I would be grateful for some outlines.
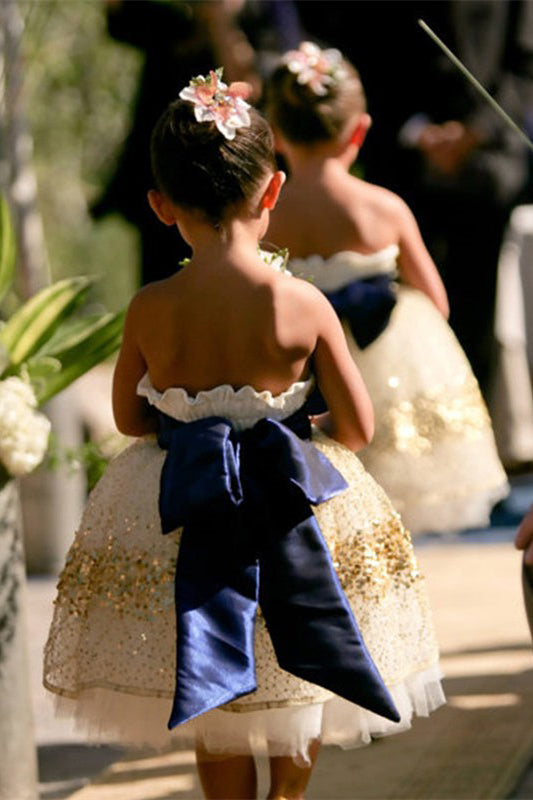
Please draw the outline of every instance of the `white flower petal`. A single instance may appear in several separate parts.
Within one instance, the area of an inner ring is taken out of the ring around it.
[[[179,94],[179,97],[184,100],[192,102],[197,102],[197,96],[195,88],[188,86],[181,90]]]
[[[331,67],[335,67],[341,63],[343,59],[342,53],[337,49],[330,48],[323,51],[322,55],[327,61]]]
[[[15,476],[25,474],[33,470],[42,460],[46,451],[51,426],[48,419],[41,413],[35,410],[36,402],[32,387],[20,378],[12,377],[0,382],[0,459],[10,474]]]
[[[220,132],[224,135],[226,139],[231,140],[235,139],[235,127],[230,124],[228,120],[224,120],[220,118],[215,119],[216,126]]]
[[[311,42],[305,41],[300,44],[300,51],[309,57],[315,57],[315,58],[320,56],[321,52],[320,48],[315,44]]]
[[[195,118],[199,122],[205,122],[212,121],[216,119],[216,115],[215,108],[212,106],[196,105],[194,109]]]

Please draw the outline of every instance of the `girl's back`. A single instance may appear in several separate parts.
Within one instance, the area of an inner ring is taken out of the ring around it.
[[[353,251],[363,253],[371,253],[400,242],[402,204],[397,196],[385,189],[365,182],[348,174],[342,162],[332,159],[323,161],[319,169],[297,172],[291,177],[269,228],[269,240],[287,246],[292,258],[302,258],[312,254],[318,254],[325,258],[341,251]]]
[[[246,385],[278,395],[308,375],[311,356],[318,381],[323,383],[330,414],[323,424],[337,438],[356,450],[370,439],[372,426],[372,411],[368,396],[346,347],[339,321],[323,296],[314,286],[282,274],[260,260],[257,243],[264,237],[285,176],[275,169],[272,136],[264,119],[252,111],[235,141],[226,129],[229,94],[224,92],[215,119],[226,131],[222,139],[218,128],[199,126],[189,102],[172,104],[154,130],[152,159],[157,188],[149,193],[150,205],[164,224],[177,225],[194,252],[191,261],[178,275],[142,289],[129,305],[123,340],[114,375],[113,404],[116,424],[123,433],[137,436],[157,430],[157,418],[138,393],[138,384],[147,372],[156,391],[178,386],[192,395],[224,384],[237,389]],[[210,97],[218,82],[213,72],[209,82],[194,83],[183,92],[194,100],[201,89],[203,113],[211,113]]]
[[[222,384],[228,384],[236,388],[247,385],[274,393],[282,392],[292,383],[306,376],[308,359],[317,341],[316,316],[312,312],[317,300],[316,294],[308,284],[276,272],[258,258],[249,264],[235,265],[192,263],[172,278],[147,287],[141,292],[134,307],[136,338],[154,386],[161,390],[174,386],[182,386],[191,394]]]
[[[428,295],[442,313],[447,317],[448,309],[446,294],[438,272],[425,246],[411,211],[400,197],[382,187],[367,183],[349,174],[350,166],[355,160],[371,124],[359,75],[351,65],[328,51],[308,52],[302,46],[295,56],[292,52],[274,73],[269,86],[267,107],[275,130],[278,147],[290,166],[290,178],[283,199],[269,229],[269,240],[288,247],[292,258],[305,258],[313,254],[328,258],[336,253],[350,251],[364,255],[378,252],[394,244],[399,248],[398,267],[403,281]]]

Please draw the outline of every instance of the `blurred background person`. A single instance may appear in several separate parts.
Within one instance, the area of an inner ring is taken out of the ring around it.
[[[533,72],[533,3],[529,0],[413,0],[406,2],[359,0],[353,3],[296,1],[296,5],[307,34],[341,48],[357,65],[371,101],[369,110],[374,122],[360,159],[365,178],[397,191],[412,207],[429,249],[441,272],[450,300],[450,322],[468,357],[485,394],[489,386],[494,353],[493,319],[496,273],[500,245],[511,208],[528,197],[529,165],[527,149],[417,24],[419,17],[425,20],[520,126],[532,108]]]
[[[224,66],[224,82],[247,81],[254,87],[254,100],[258,99],[261,93],[262,75],[271,67],[275,54],[291,46],[297,46],[301,36],[297,15],[291,0],[195,0],[191,2],[152,0],[106,0],[108,33],[116,40],[127,43],[142,51],[145,59],[136,98],[132,125],[113,173],[102,195],[91,209],[95,220],[115,211],[121,214],[139,230],[141,238],[141,283],[145,283],[167,277],[177,270],[181,260],[190,255],[190,249],[175,230],[158,225],[148,205],[146,197],[151,184],[149,145],[151,131],[162,111],[188,81],[191,75],[206,74],[215,67]]]

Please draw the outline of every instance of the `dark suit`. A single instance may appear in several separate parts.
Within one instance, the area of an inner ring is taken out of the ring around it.
[[[214,49],[195,6],[200,0],[165,0],[125,0],[117,6],[108,8],[108,33],[116,39],[132,45],[143,52],[145,60],[135,104],[133,123],[114,172],[102,197],[92,210],[93,216],[97,218],[114,211],[119,212],[140,230],[142,251],[142,283],[167,277],[177,270],[179,261],[190,254],[190,249],[175,229],[166,227],[159,222],[149,207],[146,197],[148,189],[153,185],[150,163],[149,146],[152,129],[169,102],[177,98],[180,90],[197,74],[206,74],[217,65]],[[300,36],[298,21],[291,0],[247,0],[237,22],[258,55],[257,66],[260,72],[271,66],[274,53],[286,48],[297,46]]]
[[[205,70],[206,64],[211,65],[209,52],[200,36],[188,3],[165,3],[152,0],[126,0],[108,11],[108,31],[115,39],[129,43],[145,53],[145,61],[137,94],[133,124],[105,193],[92,210],[95,219],[112,212],[118,212],[139,229],[141,235],[142,257],[142,283],[166,277],[176,270],[179,260],[190,254],[190,249],[173,228],[167,228],[158,221],[148,205],[147,192],[152,186],[149,147],[151,132],[155,123],[168,104],[188,82],[191,76]]]

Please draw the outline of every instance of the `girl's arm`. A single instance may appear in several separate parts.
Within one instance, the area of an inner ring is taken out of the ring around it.
[[[355,451],[365,447],[371,440],[374,430],[374,417],[372,404],[365,385],[348,349],[344,333],[337,315],[325,297],[317,291],[315,317],[318,321],[318,336],[313,357],[316,379],[330,413],[317,417],[315,422],[327,435]]]
[[[522,521],[516,534],[515,541],[516,548],[525,551],[524,562],[531,567],[533,564],[533,506],[532,506]]]
[[[406,204],[398,196],[397,215],[399,230],[399,241],[400,253],[399,262],[400,274],[407,284],[426,294],[447,320],[449,314],[449,308],[446,290],[436,267],[424,243],[417,223],[412,213]]]
[[[142,436],[157,431],[157,418],[146,400],[138,395],[136,391],[138,382],[147,371],[147,366],[137,343],[136,331],[138,330],[139,308],[139,294],[130,303],[126,317],[122,343],[114,373],[112,394],[113,412],[117,428],[121,433],[131,436]]]

